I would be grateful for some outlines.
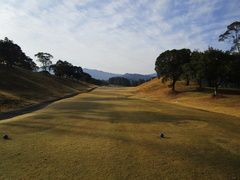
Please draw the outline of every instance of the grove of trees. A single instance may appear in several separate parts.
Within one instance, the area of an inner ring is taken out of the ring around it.
[[[209,86],[214,88],[214,95],[217,96],[217,91],[219,86],[221,85],[239,87],[240,85],[240,54],[231,54],[227,52],[209,47],[209,49],[203,52],[186,50],[186,49],[166,51],[160,54],[155,63],[155,69],[157,73],[159,78],[162,77],[162,81],[163,83],[168,80],[172,80],[172,90],[175,91],[175,84],[177,80],[184,79],[187,81],[192,80],[197,80],[200,88],[202,87],[202,81],[208,82]],[[188,52],[183,55],[183,51]]]
[[[214,95],[217,96],[218,88],[221,85],[229,86],[240,87],[240,42],[239,44],[240,36],[240,22],[235,22],[227,26],[227,31],[219,36],[219,41],[226,41],[232,44],[230,51],[224,52],[221,50],[210,47],[206,50],[202,52],[196,50],[192,52],[188,49],[172,50],[168,50],[160,54],[157,58],[155,64],[155,69],[159,78],[162,77],[162,82],[164,83],[168,80],[172,80],[172,90],[175,91],[175,82],[181,79],[185,79],[188,85],[189,80],[197,80],[200,88],[202,87],[202,82],[208,82],[208,86],[214,87]]]
[[[108,82],[110,83],[108,84],[123,86],[130,86],[130,81],[127,79],[123,77],[111,77],[113,78],[109,78]]]
[[[108,82],[106,83],[109,84],[120,86],[125,86],[127,87],[132,86],[130,87],[138,86],[150,80],[151,79],[147,80],[142,79],[136,80],[130,80],[126,78],[122,77],[111,77],[113,78],[109,78]]]
[[[103,84],[102,83],[102,81],[94,79],[88,74],[84,72],[80,66],[74,66],[70,63],[66,61],[58,60],[56,64],[52,64],[51,58],[52,60],[53,56],[49,53],[43,52],[39,52],[34,56],[37,57],[37,61],[41,63],[41,68],[45,73],[46,71],[46,75],[49,74],[49,71],[53,71],[54,74],[60,78],[66,78],[79,81],[80,80],[99,85]],[[6,37],[5,36],[4,40],[0,40],[0,62],[1,64],[5,64],[8,68],[9,69],[13,67],[11,66],[18,66],[32,71],[36,71],[40,67],[37,67],[36,63],[22,51],[20,46],[16,44],[11,40],[10,40]]]
[[[66,61],[58,60],[56,63],[56,64],[50,66],[50,69],[52,69],[55,75],[61,77],[59,78],[63,77],[67,77],[65,78],[80,80],[83,75],[83,71],[81,67],[80,66],[78,67],[79,66],[74,66],[70,63]]]

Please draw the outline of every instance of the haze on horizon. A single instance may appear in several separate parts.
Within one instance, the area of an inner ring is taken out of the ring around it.
[[[202,51],[206,50],[209,46],[224,50],[230,49],[230,45],[223,42],[218,42],[219,35],[225,32],[227,25],[240,20],[239,4],[238,0],[231,0],[227,1],[223,0],[153,0],[121,0],[117,1],[109,0],[63,0],[59,1],[49,0],[41,0],[37,1],[27,0],[5,0],[0,2],[0,39],[7,37],[12,40],[22,48],[22,50],[36,62],[35,54],[39,52],[48,52],[54,56],[53,63],[60,59],[65,60],[73,64],[84,68],[95,69],[118,74],[131,73],[150,74],[155,72],[154,67],[155,61],[159,54],[166,50],[186,48],[193,50],[197,49]]]

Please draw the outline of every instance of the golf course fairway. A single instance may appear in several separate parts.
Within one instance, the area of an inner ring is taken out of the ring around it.
[[[145,98],[131,98],[131,88],[115,87],[99,87],[93,91],[55,102],[40,110],[31,113],[0,121],[0,130],[1,134],[0,145],[0,179],[88,179],[118,180],[133,179],[186,179],[184,180],[203,179],[231,180],[240,178],[240,118],[185,107],[177,105]],[[10,139],[2,138],[6,133]],[[163,138],[158,136],[164,134]]]

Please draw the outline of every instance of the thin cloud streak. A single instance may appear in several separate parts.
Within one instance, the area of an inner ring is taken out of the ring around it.
[[[231,0],[226,2],[223,0],[190,0],[186,1],[182,0],[140,0],[136,1],[126,0],[121,0],[117,1],[107,0],[100,1],[94,0],[85,0],[81,1],[75,0],[63,0],[59,1],[47,0],[43,1],[21,0],[10,0],[7,2],[0,2],[0,17],[1,29],[0,40],[6,36],[21,46],[23,50],[26,54],[34,59],[34,54],[40,51],[51,53],[54,57],[54,63],[59,59],[66,60],[72,64],[88,68],[92,68],[117,73],[141,73],[146,74],[154,72],[154,64],[157,56],[165,50],[185,48],[204,50],[211,46],[225,50],[229,49],[229,45],[218,42],[218,36],[226,30],[226,26],[231,23],[239,20],[240,13],[236,7],[237,0]]]

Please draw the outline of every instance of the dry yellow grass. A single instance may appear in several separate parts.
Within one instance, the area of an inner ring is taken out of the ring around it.
[[[10,135],[10,140],[0,139],[0,179],[192,179],[240,179],[240,134],[239,130],[240,124],[240,118],[207,112],[150,99],[133,97],[131,88],[102,87],[90,93],[83,94],[56,102],[41,110],[0,122],[0,133]],[[159,138],[159,133],[164,133],[166,138]]]
[[[85,92],[89,89],[93,87],[93,85],[88,84],[84,82],[78,82],[65,79],[61,79],[55,76],[49,75],[47,77],[45,73],[37,72],[32,72],[18,67],[14,67],[9,69],[6,68],[6,65],[0,63],[0,75],[1,79],[0,84],[0,113],[5,112],[10,110],[14,110],[31,105],[40,103],[46,101],[52,100],[66,96],[72,94],[81,92]]]
[[[133,93],[136,97],[149,98],[154,100],[158,100],[172,103],[176,103],[180,105],[200,109],[209,111],[214,112],[240,117],[240,93],[239,95],[240,90],[238,90],[238,94],[224,93],[220,94],[220,98],[212,98],[213,90],[211,89],[206,89],[200,92],[196,90],[198,86],[196,83],[191,82],[190,86],[185,86],[183,82],[177,82],[176,87],[177,93],[172,93],[170,88],[168,88],[168,83],[163,84],[160,79],[155,78],[149,82],[143,84],[143,85],[133,88]],[[225,89],[220,89],[220,93]],[[232,90],[227,90],[230,91]]]

